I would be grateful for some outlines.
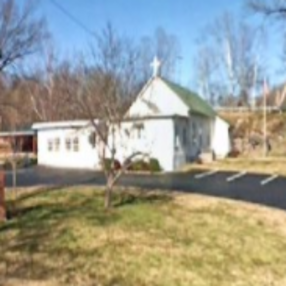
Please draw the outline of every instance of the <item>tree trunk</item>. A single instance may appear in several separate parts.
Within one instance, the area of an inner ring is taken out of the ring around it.
[[[112,188],[108,183],[105,191],[105,209],[109,209],[111,207],[112,197]]]
[[[4,221],[6,220],[6,216],[5,199],[5,178],[4,171],[1,171],[0,174],[0,222]]]
[[[17,214],[17,210],[16,203],[18,195],[17,194],[17,163],[16,158],[15,156],[12,160],[11,165],[12,163],[12,190],[11,195],[12,193],[11,207],[11,211],[13,216],[16,216]]]

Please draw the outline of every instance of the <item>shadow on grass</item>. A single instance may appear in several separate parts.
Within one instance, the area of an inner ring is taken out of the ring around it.
[[[0,277],[1,275],[1,263],[6,269],[6,277],[21,279],[36,279],[45,280],[61,274],[61,268],[52,265],[51,261],[57,261],[58,257],[68,257],[66,261],[70,261],[72,266],[77,265],[74,261],[74,257],[79,256],[83,261],[86,254],[83,249],[77,249],[76,245],[79,238],[73,233],[72,228],[73,221],[79,226],[83,226],[91,229],[95,227],[107,227],[120,221],[122,214],[120,207],[144,204],[160,204],[170,201],[172,197],[165,194],[145,191],[139,192],[133,192],[115,191],[114,198],[114,208],[108,211],[104,210],[104,192],[99,192],[83,193],[79,190],[60,190],[50,189],[44,191],[27,194],[20,197],[17,202],[18,208],[16,213],[9,211],[10,206],[8,203],[8,211],[10,214],[10,219],[4,224],[0,226]],[[92,249],[90,254],[97,255],[96,249]],[[42,256],[46,258],[39,261],[38,256]],[[85,265],[78,265],[79,268]],[[11,237],[5,239],[7,235]],[[54,245],[57,245],[54,250]]]
[[[164,203],[168,202],[172,200],[172,197],[168,194],[166,193],[152,192],[145,190],[144,191],[138,192],[124,192],[121,194],[119,194],[116,200],[113,204],[115,208],[119,208],[125,206],[131,205],[146,204],[153,204],[158,203],[156,204]]]
[[[17,198],[16,203],[17,204],[29,199],[36,198],[41,195],[51,194],[54,192],[58,192],[63,191],[69,187],[67,186],[59,186],[53,185],[55,186],[47,186],[41,187],[37,189],[31,191],[25,192],[25,191],[21,193],[21,195]]]
[[[56,276],[60,270],[52,265],[49,261],[57,261],[58,251],[51,251],[50,246],[56,243],[63,236],[67,241],[67,245],[73,238],[69,234],[65,224],[66,220],[72,220],[91,227],[96,226],[105,226],[116,222],[119,217],[115,212],[105,212],[103,208],[103,198],[97,194],[95,198],[89,198],[85,196],[68,196],[62,201],[57,202],[56,193],[46,202],[40,199],[46,195],[48,191],[26,196],[19,199],[17,213],[9,211],[10,206],[8,203],[8,211],[11,217],[6,223],[0,226],[0,276],[4,274],[1,271],[1,266],[6,269],[6,277],[17,279],[29,279],[32,277],[45,280]],[[38,255],[42,255],[48,257],[49,263],[42,261],[37,261],[35,266],[34,257]],[[73,257],[68,248],[63,248],[64,255]],[[32,198],[31,204],[25,205],[20,205],[23,201],[27,202]],[[38,194],[39,201],[36,200]],[[4,238],[9,235],[9,239]]]

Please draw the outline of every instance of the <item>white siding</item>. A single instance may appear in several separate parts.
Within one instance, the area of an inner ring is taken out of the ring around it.
[[[99,167],[98,150],[98,145],[94,149],[89,141],[89,136],[90,132],[86,129],[57,128],[53,129],[38,129],[38,163],[41,165],[63,168],[90,169],[95,169]],[[142,122],[144,126],[139,135],[138,130],[133,125],[139,122],[126,122],[121,125],[120,130],[116,131],[116,157],[121,163],[134,152],[140,152],[145,153],[150,157],[158,159],[163,169],[167,171],[173,170],[173,163],[174,149],[173,144],[174,140],[173,119],[154,119],[152,120],[145,120]],[[66,145],[66,138],[79,138],[79,148],[78,152],[71,150],[67,150]],[[58,150],[49,151],[48,147],[50,139],[54,143],[56,139],[60,139],[60,145]],[[129,137],[126,134],[126,130],[131,130]],[[107,153],[107,157],[111,155]]]
[[[228,123],[219,117],[216,117],[214,124],[212,147],[214,151],[217,158],[221,158],[221,159],[226,157],[230,151],[230,144],[229,127]]]
[[[87,130],[85,131],[67,128],[59,128],[55,129],[46,129],[38,130],[38,163],[42,165],[63,168],[91,169],[94,169],[98,167],[98,158],[96,149],[89,143],[89,133]],[[68,151],[66,148],[66,138],[70,138],[72,139],[78,137],[79,141],[79,148],[78,152],[73,150],[73,143],[71,147],[72,149]],[[60,141],[59,151],[54,150],[50,151],[48,149],[48,143],[51,139],[53,142],[57,139],[61,140]]]
[[[172,171],[174,167],[173,165],[174,149],[173,143],[174,139],[173,119],[152,119],[142,121],[143,127],[139,133],[138,129],[134,128],[134,124],[138,124],[138,121],[134,122],[127,122],[123,123],[120,129],[120,136],[117,135],[117,147],[116,158],[121,162],[122,162],[133,153],[138,151],[146,154],[150,157],[158,159],[163,170],[168,171]],[[128,130],[129,134],[127,137],[126,130]]]
[[[165,171],[171,171],[180,167],[189,161],[195,159],[200,151],[208,151],[213,150],[218,157],[225,157],[228,153],[230,149],[228,128],[228,124],[218,117],[214,119],[208,118],[195,114],[189,115],[189,109],[179,97],[170,89],[166,83],[159,78],[155,78],[148,83],[129,110],[127,116],[133,117],[133,121],[122,123],[120,129],[115,130],[116,138],[116,153],[115,157],[121,162],[135,152],[142,152],[147,154],[151,157],[157,158]],[[93,147],[89,141],[90,130],[82,128],[87,125],[88,121],[69,121],[71,122],[45,123],[35,124],[34,128],[38,131],[38,164],[57,167],[84,169],[94,169],[99,167],[98,150],[98,146]],[[71,150],[67,151],[65,139],[70,138],[78,137],[79,141],[79,148],[78,152]],[[60,139],[60,145],[57,151],[53,150],[49,152],[48,145],[49,140],[55,140]],[[140,122],[143,127],[140,132],[135,126]],[[142,116],[142,121],[137,120]]]
[[[153,116],[159,115],[162,116],[179,115],[184,116],[188,116],[189,109],[177,95],[160,79],[158,78],[152,81],[149,85],[147,85],[145,90],[143,90],[141,94],[130,108],[128,115],[130,117]]]

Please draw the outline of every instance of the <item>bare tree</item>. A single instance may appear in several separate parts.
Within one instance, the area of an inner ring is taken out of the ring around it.
[[[17,5],[15,0],[1,0],[0,3],[0,72],[17,63],[36,52],[40,49],[43,40],[47,35],[44,22],[42,18],[37,17],[36,10],[36,6],[31,1],[27,1],[22,9]]]
[[[93,57],[94,61],[92,67],[83,64],[78,74],[78,83],[77,104],[82,113],[86,114],[88,119],[90,128],[93,130],[91,134],[91,142],[96,145],[98,156],[106,177],[107,182],[105,196],[105,207],[108,208],[111,206],[112,195],[114,186],[118,180],[132,162],[134,158],[140,155],[144,156],[145,154],[135,151],[131,151],[121,163],[121,168],[117,168],[116,162],[116,158],[118,154],[119,145],[127,144],[133,128],[127,128],[125,124],[125,114],[137,91],[138,73],[137,74],[138,53],[129,40],[117,34],[111,25],[108,25],[97,38],[93,46]]]
[[[75,93],[72,92],[77,81],[75,71],[70,61],[68,60],[59,60],[52,45],[46,45],[41,62],[34,66],[32,71],[28,74],[24,75],[23,82],[25,93],[29,95],[29,103],[31,112],[34,114],[37,121],[45,121],[68,120],[81,117],[79,113],[75,111],[73,103],[75,98]]]
[[[218,64],[216,60],[215,56],[211,47],[204,45],[199,47],[197,56],[194,61],[195,69],[195,74],[197,83],[200,93],[210,104],[215,105],[217,102],[217,91],[214,80]]]
[[[178,39],[175,35],[169,33],[160,27],[155,31],[153,36],[146,36],[142,38],[139,46],[140,54],[141,71],[144,81],[150,77],[150,64],[155,56],[157,56],[163,64],[161,71],[161,76],[171,79],[175,79],[178,65],[181,57],[180,45]]]
[[[12,195],[12,201],[13,211],[16,211],[16,202],[18,194],[17,187],[17,178],[18,166],[19,162],[23,159],[20,153],[22,147],[20,142],[13,133],[20,127],[22,123],[20,110],[11,104],[7,104],[5,108],[9,120],[6,124],[6,128],[10,133],[6,139],[6,147],[4,151],[5,159],[5,163],[6,167],[11,167],[12,171],[12,188],[13,186]]]
[[[222,96],[233,104],[239,104],[249,105],[251,93],[255,89],[258,82],[258,78],[262,67],[259,56],[260,49],[262,45],[262,35],[265,35],[263,30],[259,28],[255,28],[244,22],[235,21],[235,19],[230,13],[225,13],[206,29],[203,45],[199,48],[199,54],[197,58],[201,56],[203,46],[204,54],[204,58],[199,59],[199,73],[201,78],[203,73],[205,78],[210,78],[213,68],[207,67],[206,62],[202,63],[203,60],[210,62],[212,56],[212,65],[215,65],[215,79],[213,78],[214,83],[212,85],[216,90],[218,89],[223,92]],[[209,90],[208,93],[211,94],[216,91]]]
[[[256,12],[260,13],[266,16],[269,16],[284,20],[286,19],[286,1],[282,0],[249,0],[248,3],[249,8],[253,11]]]

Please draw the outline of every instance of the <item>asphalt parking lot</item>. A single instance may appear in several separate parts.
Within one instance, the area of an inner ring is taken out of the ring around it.
[[[179,191],[191,193],[195,193],[238,200],[255,203],[286,210],[286,178],[274,175],[264,175],[252,174],[244,172],[221,172],[214,169],[209,171],[195,171],[190,173],[186,173],[154,175],[139,175],[129,174],[122,177],[118,184],[125,186],[135,186],[150,189],[164,189],[172,191]],[[27,187],[41,185],[74,185],[78,184],[93,185],[103,185],[105,181],[103,174],[90,171],[66,170],[53,169],[41,167],[37,167],[32,169],[20,170],[17,175],[17,183],[19,187]],[[6,184],[9,188],[12,184],[12,176],[11,172],[6,172]]]

